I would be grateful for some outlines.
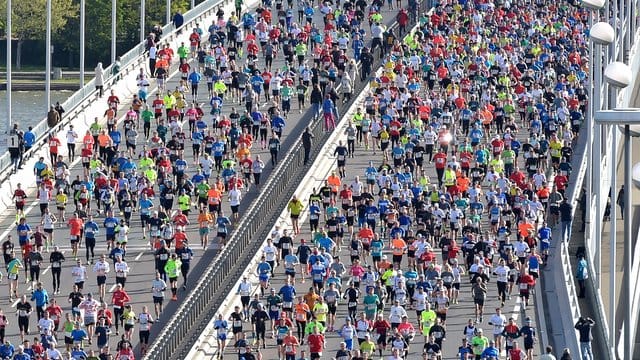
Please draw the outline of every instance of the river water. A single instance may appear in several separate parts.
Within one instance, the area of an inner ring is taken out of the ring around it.
[[[33,126],[45,118],[48,110],[46,103],[45,91],[12,91],[12,112],[13,123],[18,123],[20,128],[26,131],[29,126]],[[8,130],[7,105],[6,91],[0,91],[0,134],[4,134]],[[56,101],[63,102],[74,93],[71,91],[51,91],[51,101],[54,105]]]

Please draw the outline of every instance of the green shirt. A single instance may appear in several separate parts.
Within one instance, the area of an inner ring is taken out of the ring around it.
[[[180,269],[182,264],[180,258],[175,258],[177,259],[169,259],[166,264],[164,268],[164,269],[167,274],[169,278],[174,278],[178,277]]]
[[[483,336],[474,336],[471,341],[472,348],[475,355],[481,355],[485,348],[487,348],[489,344],[489,341],[487,337]]]
[[[186,46],[182,46],[178,48],[178,54],[181,59],[186,58],[187,58],[190,52],[190,51]]]
[[[378,295],[374,294],[366,294],[363,300],[364,308],[365,313],[370,314],[375,314],[377,311],[377,306],[380,301]]]
[[[93,136],[98,136],[102,128],[102,125],[94,122],[90,127],[90,130]]]
[[[147,109],[142,112],[141,116],[145,124],[146,123],[150,123],[152,118],[154,117],[154,113]]]

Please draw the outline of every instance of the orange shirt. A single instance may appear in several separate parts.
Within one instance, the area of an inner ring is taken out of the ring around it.
[[[306,293],[303,297],[305,302],[308,307],[309,308],[314,305],[315,305],[316,300],[320,298],[320,296],[314,293]]]
[[[250,150],[249,148],[241,148],[237,150],[236,156],[238,160],[242,160],[245,156],[246,155],[249,159],[251,155]]]
[[[200,226],[200,228],[204,228],[206,227],[213,222],[213,218],[211,214],[209,213],[200,213],[197,220]]]
[[[296,337],[292,335],[286,335],[283,340],[283,344],[285,348],[285,354],[290,355],[296,355],[297,353],[297,348],[299,345],[299,343]]]
[[[339,176],[335,175],[330,175],[327,179],[328,185],[332,188],[332,192],[336,192],[337,193],[339,189],[341,184],[341,180]]]
[[[532,224],[528,223],[524,222],[526,223],[521,223],[518,227],[519,234],[523,237],[524,237],[528,236],[530,231],[532,232],[535,230]]]
[[[94,144],[94,139],[92,135],[90,134],[86,134],[83,139],[83,143],[85,148],[88,149],[92,149],[92,148]]]
[[[457,184],[460,189],[462,192],[466,192],[468,190],[470,183],[470,182],[469,178],[464,177],[458,177],[457,180]]]
[[[109,135],[105,134],[101,134],[99,135],[98,136],[98,142],[100,147],[107,147],[111,141],[111,139]]]
[[[84,223],[82,219],[78,218],[71,218],[68,220],[68,224],[70,228],[70,235],[73,236],[80,236]]]
[[[220,203],[221,198],[221,194],[220,192],[216,187],[212,187],[207,191],[208,204],[215,205],[221,204]]]
[[[404,251],[406,247],[406,243],[403,239],[399,238],[395,238],[394,240],[393,238],[391,245],[393,253],[393,255],[403,255]]]
[[[294,308],[295,314],[295,318],[297,321],[306,322],[308,318],[308,314],[310,311],[309,307],[305,302],[298,304],[295,305],[295,310]]]

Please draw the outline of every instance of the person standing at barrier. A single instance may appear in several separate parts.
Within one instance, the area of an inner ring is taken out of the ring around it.
[[[562,241],[567,242],[571,240],[571,230],[573,218],[573,204],[569,203],[567,198],[565,197],[559,207],[560,217],[562,236]]]
[[[310,158],[310,154],[313,142],[314,136],[311,132],[310,128],[306,126],[305,130],[302,135],[302,140],[304,152],[304,160],[303,162],[305,166],[309,163]]]
[[[97,91],[97,97],[102,98],[104,90],[104,80],[105,72],[103,68],[102,62],[98,62],[96,68],[94,69],[95,75],[94,84],[95,82],[95,88]]]
[[[579,287],[579,291],[578,298],[585,298],[586,294],[586,282],[589,277],[589,271],[587,262],[585,258],[584,254],[580,254],[578,258],[578,262],[577,266],[576,275]]]

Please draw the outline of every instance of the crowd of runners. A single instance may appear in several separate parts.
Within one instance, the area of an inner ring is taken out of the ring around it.
[[[132,360],[146,351],[151,327],[161,317],[166,290],[175,301],[181,284],[184,288],[193,255],[189,243],[207,247],[212,240],[224,246],[238,216],[243,196],[250,187],[259,187],[265,162],[250,150],[269,150],[273,167],[277,164],[281,138],[290,112],[311,106],[327,131],[334,130],[338,119],[337,102],[350,100],[356,79],[369,80],[375,58],[383,59],[384,72],[371,82],[371,90],[348,125],[345,144],[335,150],[338,168],[310,199],[293,199],[289,205],[293,227],[273,234],[258,270],[260,283],[240,286],[243,304],[230,319],[219,318],[216,327],[223,348],[229,331],[241,359],[250,360],[260,355],[244,337],[249,319],[258,347],[278,345],[282,359],[365,359],[377,356],[408,360],[409,345],[429,359],[455,355],[440,352],[447,333],[464,333],[458,356],[462,359],[532,359],[536,335],[528,320],[518,324],[499,312],[507,297],[520,296],[526,308],[548,251],[553,226],[569,219],[572,207],[562,198],[570,173],[571,150],[586,108],[585,18],[583,10],[555,3],[443,1],[429,14],[418,14],[415,0],[404,1],[290,2],[266,1],[254,12],[226,16],[222,10],[206,31],[199,27],[175,50],[148,37],[150,68],[141,70],[129,110],[114,91],[106,98],[105,125],[97,118],[85,135],[68,128],[64,139],[49,137],[49,159],[41,158],[34,167],[41,220],[29,224],[25,211],[31,196],[19,187],[15,189],[16,229],[2,244],[10,301],[16,305],[0,312],[0,358],[107,359]],[[140,227],[156,262],[157,276],[148,279],[155,309],[132,308],[126,280],[129,272],[127,245],[131,227]],[[447,310],[470,297],[476,306],[465,329],[447,329]],[[345,178],[345,165],[356,155],[376,159],[354,179]],[[167,79],[173,64],[177,64],[182,82],[169,90]],[[323,349],[327,335],[345,339],[339,350]],[[383,24],[383,16],[397,16],[399,30],[388,32]],[[303,240],[300,216],[308,216],[312,235]],[[5,337],[5,328],[13,321],[19,323],[20,336]],[[59,294],[62,279],[72,279],[75,289],[69,294]],[[310,280],[308,294],[295,294],[293,283]],[[406,27],[411,17],[419,19],[420,29],[411,33]],[[487,286],[497,286],[500,299],[487,298]],[[79,156],[83,170],[73,175],[70,164]],[[348,308],[347,320],[335,318],[337,308]],[[461,282],[473,283],[470,294],[460,293]],[[64,255],[56,245],[69,242],[72,252]],[[199,239],[187,239],[186,230],[198,228]],[[333,261],[338,254],[348,254],[352,263]],[[286,64],[278,69],[271,63],[282,56]],[[158,94],[148,94],[152,81],[158,85]],[[50,265],[52,282],[40,269]],[[324,22],[313,21],[319,11]],[[277,339],[265,340],[268,331]]]
[[[532,360],[538,346],[537,330],[532,324],[532,296],[549,252],[554,227],[558,226],[563,239],[571,236],[573,206],[564,196],[571,171],[571,156],[587,106],[586,10],[560,3],[442,1],[432,13],[419,15],[420,29],[393,40],[382,39],[384,71],[371,82],[371,89],[347,125],[344,138],[335,149],[337,167],[308,199],[293,198],[289,204],[290,226],[276,228],[268,240],[256,272],[260,282],[252,285],[246,278],[237,289],[243,302],[227,320],[220,315],[214,326],[218,335],[218,346],[238,353],[239,359],[254,359],[250,344],[264,349],[276,345],[279,359],[439,359],[443,358]],[[447,312],[463,301],[474,303],[465,328],[447,328]],[[345,177],[351,157],[375,158],[354,177]],[[503,312],[506,301],[519,296],[523,316],[519,319]],[[443,353],[445,340],[459,344],[455,353]],[[552,348],[547,348],[539,359],[555,359]],[[339,348],[326,347],[331,338],[341,339]],[[488,296],[490,286],[496,288],[498,297]],[[308,218],[308,231],[299,218]]]
[[[328,131],[335,127],[339,97],[349,101],[357,74],[353,56],[363,64],[363,79],[372,71],[373,58],[365,47],[367,20],[378,44],[373,48],[382,53],[383,26],[379,3],[316,4],[305,1],[283,3],[264,1],[257,10],[241,14],[242,1],[236,1],[236,12],[226,15],[222,9],[206,30],[199,26],[175,48],[158,40],[162,36],[155,27],[146,42],[150,66],[137,75],[138,93],[124,100],[112,89],[106,96],[104,117],[95,119],[87,132],[81,135],[70,125],[62,139],[52,133],[48,140],[49,156],[40,158],[32,169],[37,187],[36,194],[27,193],[29,185],[14,188],[15,228],[3,241],[2,246],[10,307],[0,307],[0,359],[107,359],[132,360],[146,352],[150,339],[150,328],[161,319],[166,291],[175,302],[180,288],[187,289],[187,277],[194,254],[190,245],[205,248],[213,241],[223,246],[239,215],[240,204],[249,188],[259,188],[265,164],[256,152],[268,150],[273,167],[277,164],[281,138],[291,111],[303,112],[311,103],[319,118],[321,112]],[[153,300],[153,309],[133,306],[126,279],[135,268],[128,265],[127,246],[134,229],[142,229],[142,238],[154,256],[156,275],[149,278],[147,296]],[[181,80],[175,89],[169,88],[169,73],[177,67]],[[64,279],[70,279],[74,289],[68,294],[60,292]],[[19,334],[6,334],[13,323],[18,323]],[[274,58],[284,58],[283,67],[274,67]],[[190,229],[196,229],[198,238],[186,238]],[[38,205],[29,216],[34,197]],[[158,89],[155,95],[149,91],[154,83]],[[59,249],[61,244],[71,246],[69,251]],[[81,171],[72,165],[79,159]],[[198,86],[207,83],[207,92]]]

